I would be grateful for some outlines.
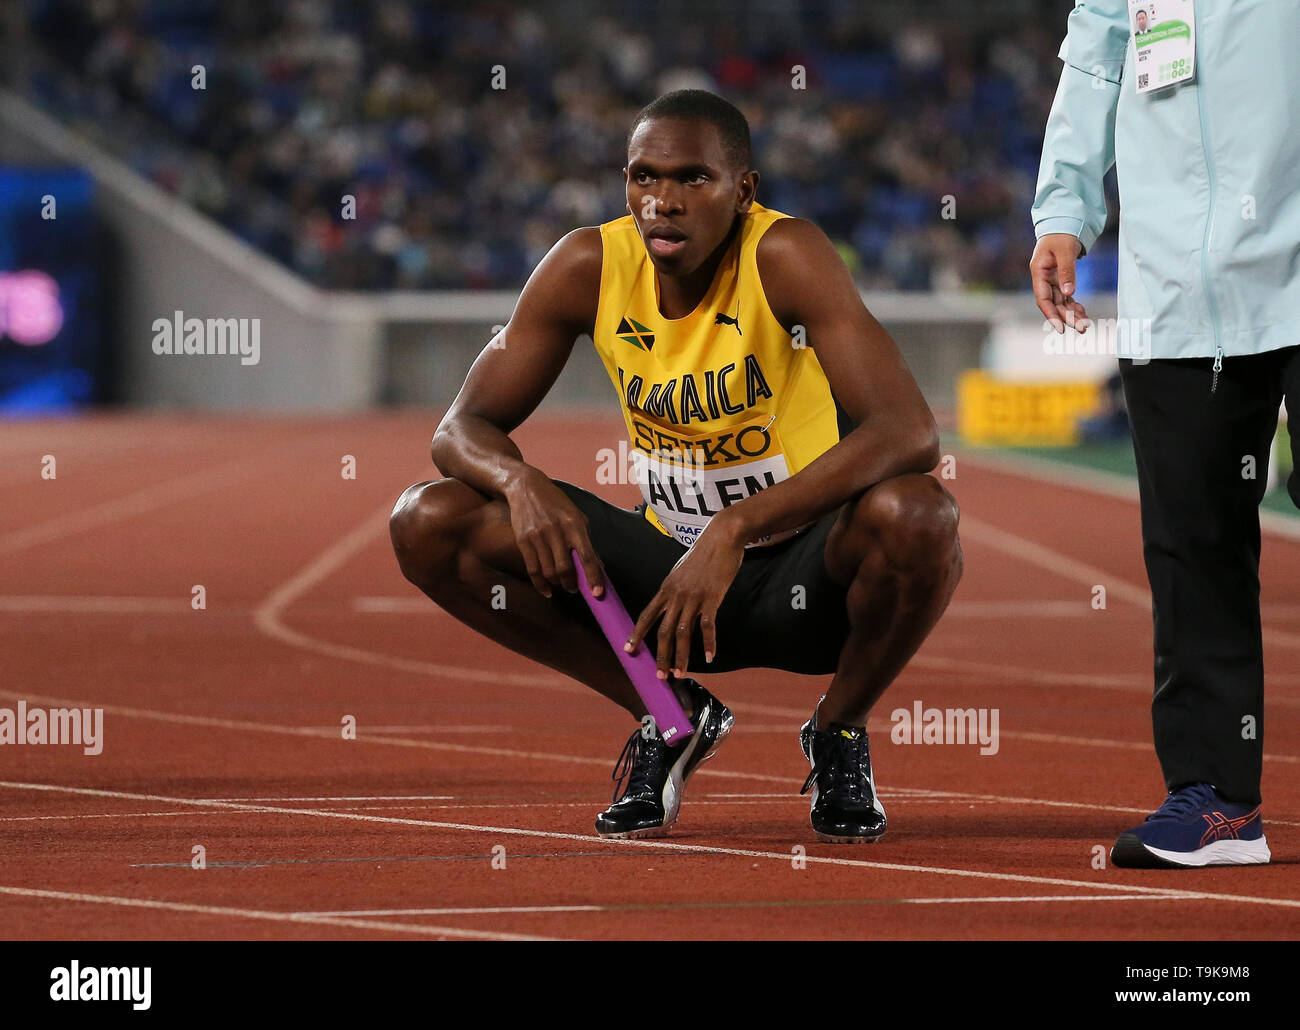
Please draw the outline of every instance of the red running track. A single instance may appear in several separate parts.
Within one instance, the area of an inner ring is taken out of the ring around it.
[[[423,600],[399,575],[386,540],[386,512],[407,483],[434,475],[425,450],[437,415],[405,412],[340,420],[111,416],[7,425],[0,439],[0,705],[102,707],[103,753],[67,746],[0,746],[0,922],[9,938],[1108,938],[1294,938],[1300,901],[1300,541],[1269,534],[1263,572],[1269,673],[1264,797],[1271,867],[1143,873],[1095,867],[1118,831],[1138,821],[1164,791],[1149,741],[1149,623],[1134,501],[1003,469],[977,456],[959,456],[952,488],[962,505],[967,574],[949,614],[887,696],[872,724],[876,775],[892,828],[879,845],[848,847],[817,843],[797,792],[807,771],[795,735],[827,680],[765,669],[702,677],[738,714],[735,733],[691,783],[680,823],[665,841],[608,842],[592,833],[629,720],[583,687],[480,638]],[[595,487],[596,449],[618,443],[617,419],[536,417],[515,435],[529,461],[628,505],[635,487]],[[923,706],[998,708],[1000,748],[891,743],[889,711]],[[341,478],[343,455],[356,457],[356,480]],[[57,479],[41,478],[43,456],[55,456]],[[1106,609],[1092,608],[1093,586],[1106,587]],[[344,717],[356,718],[357,739],[343,740]],[[206,609],[191,607],[193,586],[205,588]],[[199,845],[207,868],[191,868]]]

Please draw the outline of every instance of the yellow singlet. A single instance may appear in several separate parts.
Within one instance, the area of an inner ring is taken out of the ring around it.
[[[753,204],[717,270],[709,289],[693,313],[676,320],[660,314],[658,277],[631,215],[600,225],[604,252],[594,343],[618,393],[627,426],[636,479],[646,502],[645,518],[661,531],[689,547],[716,512],[760,490],[792,476],[841,439],[835,399],[815,353],[802,336],[785,331],[771,312],[757,271],[756,248],[765,231],[784,214]],[[807,527],[753,539],[746,547],[774,543]]]

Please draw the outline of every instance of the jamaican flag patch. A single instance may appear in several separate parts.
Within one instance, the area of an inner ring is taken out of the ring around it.
[[[643,350],[650,351],[654,345],[655,339],[653,332],[647,327],[625,316],[621,320],[617,330],[617,334],[621,340],[632,344]]]

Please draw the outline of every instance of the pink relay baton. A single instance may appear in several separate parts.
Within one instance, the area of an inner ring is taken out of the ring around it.
[[[643,640],[635,653],[629,654],[623,646],[632,634],[634,623],[608,579],[601,597],[594,596],[578,554],[571,550],[581,593],[619,659],[652,718],[661,737],[667,744],[676,744],[691,736],[695,730],[668,681],[658,679],[656,660]]]

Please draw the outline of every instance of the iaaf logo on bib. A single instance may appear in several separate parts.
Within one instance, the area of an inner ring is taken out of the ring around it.
[[[242,365],[257,365],[260,360],[260,318],[186,318],[181,310],[176,310],[171,319],[159,317],[152,324],[153,336],[152,349],[156,355],[238,355]]]
[[[68,967],[55,967],[50,974],[51,981],[50,996],[53,1001],[132,1001],[132,1008],[139,1011],[148,1010],[151,1005],[151,967],[81,967],[79,961],[73,960]]]

